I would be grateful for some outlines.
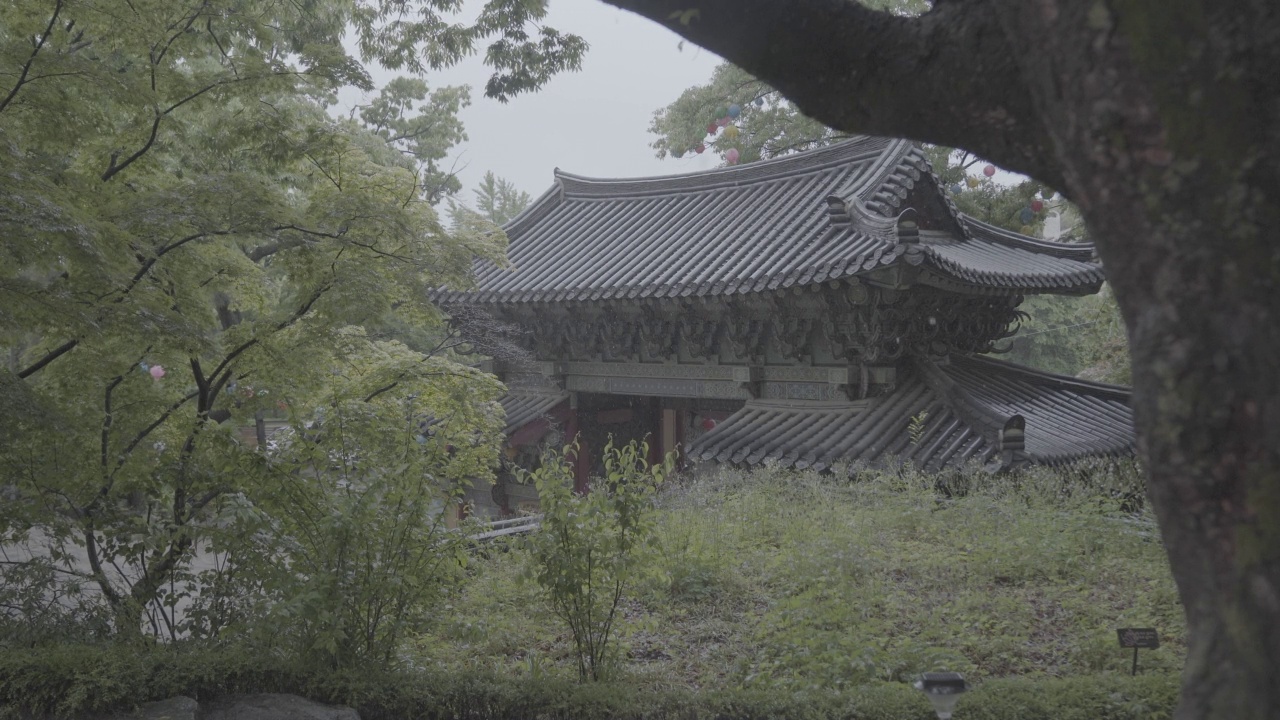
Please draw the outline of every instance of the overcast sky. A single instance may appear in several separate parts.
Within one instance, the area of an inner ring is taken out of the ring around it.
[[[680,38],[659,25],[596,0],[554,0],[546,25],[583,37],[591,45],[580,72],[557,75],[539,92],[523,94],[506,104],[482,96],[490,71],[479,56],[426,78],[432,87],[467,84],[472,87],[472,105],[461,112],[469,139],[453,152],[464,188],[460,197],[470,204],[473,190],[486,171],[492,170],[536,198],[552,185],[554,168],[592,177],[627,177],[682,173],[714,167],[717,163],[710,153],[700,156],[690,154],[681,159],[658,160],[649,144],[653,138],[647,131],[653,111],[670,103],[687,87],[706,82],[720,58],[687,42],[681,50]]]

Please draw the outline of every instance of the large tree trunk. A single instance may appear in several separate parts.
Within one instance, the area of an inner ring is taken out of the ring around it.
[[[1273,0],[935,0],[934,9],[920,18],[891,17],[842,0],[607,0],[665,25],[771,83],[814,117],[843,131],[907,137],[961,147],[1050,184],[1079,204],[1096,241],[1130,331],[1138,442],[1149,473],[1149,490],[1187,616],[1189,652],[1178,719],[1255,720],[1280,718],[1280,463],[1280,6]]]

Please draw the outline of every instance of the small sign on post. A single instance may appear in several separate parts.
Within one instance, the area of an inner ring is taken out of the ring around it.
[[[1159,647],[1159,637],[1155,628],[1119,628],[1117,632],[1119,643],[1122,648],[1133,648],[1134,652],[1132,670],[1131,674],[1136,676],[1139,648],[1145,648],[1154,649]]]

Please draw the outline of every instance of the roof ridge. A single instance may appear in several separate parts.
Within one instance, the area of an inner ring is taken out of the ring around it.
[[[555,168],[555,182],[567,197],[605,197],[663,195],[678,191],[703,190],[750,185],[776,178],[800,175],[848,164],[864,158],[877,158],[897,140],[872,136],[859,136],[845,141],[801,152],[745,164],[686,173],[630,178],[595,178],[577,175]]]
[[[1027,249],[1042,254],[1046,254],[1066,259],[1083,260],[1093,260],[1097,256],[1095,244],[1089,243],[1060,243],[1021,234],[985,222],[963,213],[959,213],[960,222],[970,236],[976,232],[982,235],[984,239],[1012,247]]]
[[[934,362],[920,355],[912,355],[911,364],[921,379],[940,400],[976,431],[982,432],[988,441],[999,442],[999,433],[1012,415],[1003,414],[972,396]]]

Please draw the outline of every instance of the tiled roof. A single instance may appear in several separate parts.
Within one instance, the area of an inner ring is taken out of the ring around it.
[[[528,423],[546,414],[553,408],[568,399],[568,393],[552,394],[524,394],[513,392],[501,398],[500,402],[506,414],[504,433],[509,436]]]
[[[935,272],[956,282],[1014,292],[1094,290],[1102,278],[1088,245],[1065,250],[964,219],[945,196],[918,146],[902,140],[861,138],[777,159],[686,175],[624,180],[592,180],[557,171],[553,187],[505,228],[510,240],[508,269],[484,261],[475,267],[476,288],[466,292],[440,291],[439,301],[488,303],[581,301],[748,293],[826,281],[865,273],[895,262],[904,252],[897,240],[894,220],[910,197],[945,209],[952,227],[952,244],[928,246],[927,257]]]
[[[1133,425],[1127,389],[1043,373],[984,358],[956,357],[944,365],[917,359],[892,392],[864,404],[825,405],[777,404],[754,400],[694,442],[688,450],[691,458],[750,465],[772,460],[788,466],[823,469],[838,461],[877,463],[896,457],[930,471],[972,460],[988,462],[999,452],[999,431],[1014,414],[1025,418],[1025,456],[1031,461],[1055,466],[1087,456],[1128,456],[1133,454]],[[915,438],[910,430],[914,420],[917,425]]]

